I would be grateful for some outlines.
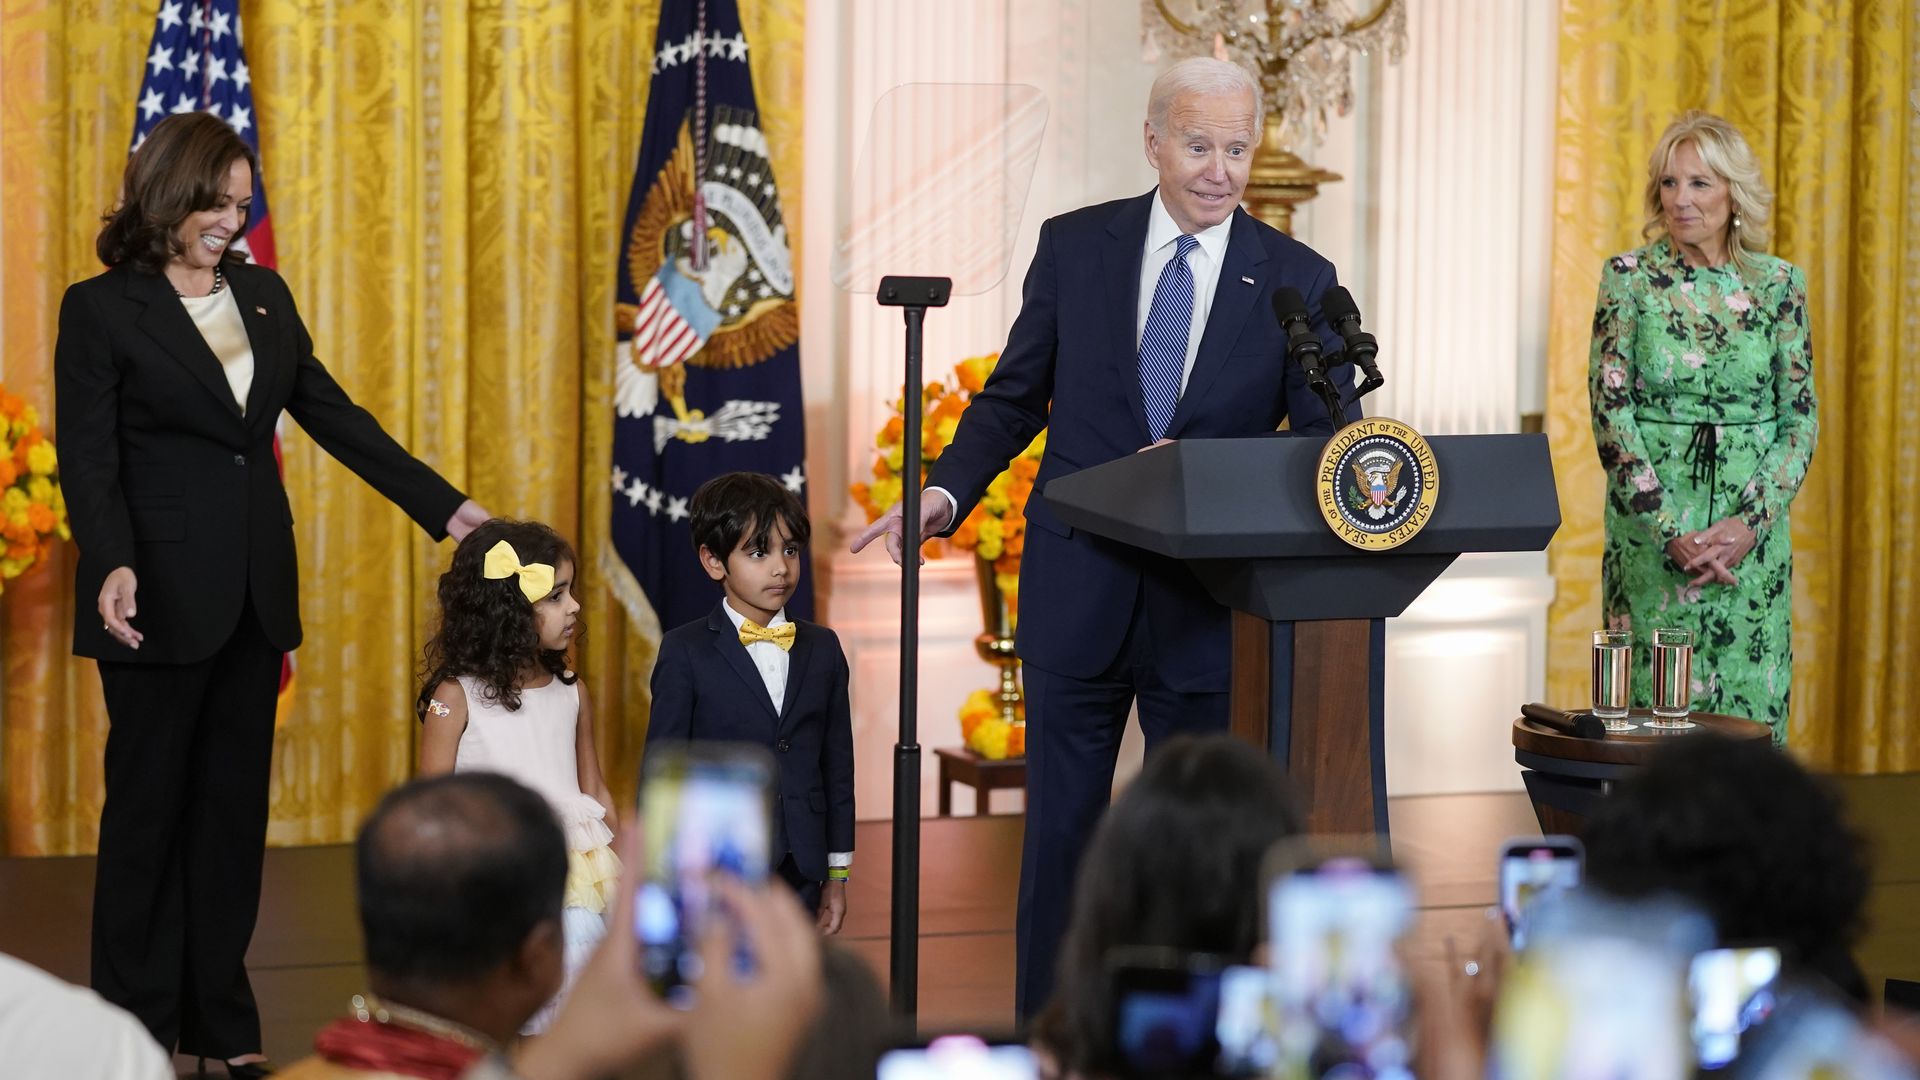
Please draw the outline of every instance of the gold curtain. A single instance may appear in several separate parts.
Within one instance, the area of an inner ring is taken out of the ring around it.
[[[241,5],[278,256],[323,363],[406,446],[497,514],[543,519],[576,540],[587,626],[577,657],[595,703],[602,762],[618,798],[630,796],[644,725],[653,642],[630,630],[596,565],[607,538],[612,377],[612,298],[619,227],[634,167],[660,0],[252,0]],[[345,841],[375,799],[412,772],[417,659],[434,609],[433,586],[449,555],[289,423],[284,458],[302,565],[305,643],[297,653],[296,696],[275,745],[270,843]],[[51,358],[59,299],[67,283],[99,272],[92,239],[117,190],[157,3],[116,0],[0,0],[0,301],[5,330],[0,366],[8,386],[52,416]],[[5,848],[9,854],[87,853],[95,845],[106,721],[92,664],[67,653],[74,607],[90,618],[93,598],[72,596],[70,551],[0,597],[0,716]],[[800,224],[802,0],[742,0],[750,59],[791,232]]]
[[[1562,6],[1547,422],[1565,522],[1549,554],[1559,592],[1550,616],[1549,694],[1555,701],[1584,701],[1589,690],[1584,632],[1599,626],[1602,482],[1590,429],[1585,370],[1601,260],[1638,245],[1646,161],[1662,129],[1686,108],[1706,108],[1735,122],[1752,144],[1776,193],[1774,252],[1805,269],[1809,285],[1821,432],[1811,472],[1794,505],[1794,682],[1789,745],[1817,767],[1844,772],[1902,771],[1920,767],[1920,714],[1912,707],[1920,688],[1920,586],[1912,544],[1920,532],[1920,380],[1915,379],[1920,323],[1920,114],[1908,96],[1920,88],[1920,16],[1910,4],[1869,0],[1663,0],[1567,0]]]

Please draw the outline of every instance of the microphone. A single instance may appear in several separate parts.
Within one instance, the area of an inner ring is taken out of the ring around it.
[[[1322,300],[1322,312],[1329,324],[1345,341],[1345,356],[1360,369],[1365,377],[1353,394],[1349,405],[1384,385],[1385,381],[1376,362],[1378,347],[1375,337],[1361,329],[1360,313],[1349,291],[1340,285],[1326,290]]]
[[[1304,298],[1298,290],[1284,286],[1274,292],[1272,301],[1275,312],[1288,338],[1288,354],[1290,359],[1301,368],[1311,389],[1324,394],[1329,387],[1322,356],[1321,342],[1310,326],[1310,318]]]

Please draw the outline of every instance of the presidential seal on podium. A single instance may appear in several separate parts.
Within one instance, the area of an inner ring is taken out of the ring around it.
[[[1418,534],[1431,518],[1439,490],[1439,469],[1428,442],[1407,424],[1388,418],[1370,418],[1351,423],[1331,437],[1320,458],[1317,472],[1316,498],[1325,522],[1345,543],[1363,550],[1388,550],[1399,546]]]

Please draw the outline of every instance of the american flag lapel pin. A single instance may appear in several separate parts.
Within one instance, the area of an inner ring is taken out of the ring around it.
[[[1248,285],[1255,285],[1256,283],[1252,277],[1243,275],[1240,279],[1242,282]]]

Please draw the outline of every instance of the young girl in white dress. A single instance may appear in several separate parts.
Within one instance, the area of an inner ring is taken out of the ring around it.
[[[595,945],[602,939],[619,867],[610,845],[618,823],[597,757],[587,690],[567,661],[580,607],[571,590],[577,560],[567,542],[544,524],[494,519],[474,530],[460,544],[437,586],[442,621],[425,649],[425,680],[415,708],[425,727],[420,752],[420,775],[482,770],[506,774],[545,796],[566,835],[569,852],[563,916],[565,976],[560,993],[522,1028],[527,1035],[543,1032]]]

